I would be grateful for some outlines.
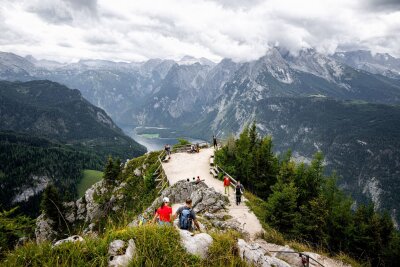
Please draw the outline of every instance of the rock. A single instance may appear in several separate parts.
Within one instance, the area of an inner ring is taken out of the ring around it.
[[[133,239],[130,239],[126,248],[126,242],[121,240],[116,240],[110,243],[108,252],[110,256],[109,261],[109,266],[122,266],[128,266],[130,262],[134,257],[136,253],[136,246]]]
[[[136,168],[134,171],[134,175],[137,176],[141,176],[142,173],[139,168]]]
[[[109,245],[109,247],[108,251],[109,255],[114,256],[121,255],[125,253],[125,250],[127,245],[125,241],[121,240],[113,240]]]
[[[96,183],[90,188],[85,192],[86,210],[86,216],[85,221],[87,222],[91,222],[100,217],[102,213],[100,208],[102,206],[95,202],[94,197],[95,192],[96,194],[103,195],[107,190],[103,184],[103,180]]]
[[[63,205],[65,211],[64,214],[64,218],[71,224],[75,222],[76,218],[76,206],[75,202],[64,202]]]
[[[267,267],[272,267],[270,266],[279,267],[289,267],[291,266],[287,263],[281,260],[274,257],[268,256],[265,254],[269,253],[264,249],[257,243],[256,242],[250,243],[246,243],[243,239],[239,239],[238,241],[238,245],[240,257],[248,263],[256,266]]]
[[[84,198],[79,198],[76,202],[76,208],[77,206],[76,215],[76,219],[79,220],[85,220],[86,216],[86,202]]]
[[[89,223],[89,226],[83,230],[83,234],[86,235],[97,236],[97,234],[94,229],[96,225],[95,223],[91,223],[90,225]]]
[[[77,235],[74,235],[65,239],[60,240],[55,243],[54,243],[53,247],[56,247],[62,244],[67,243],[83,242],[84,240],[81,236]]]
[[[43,242],[46,241],[52,241],[56,238],[57,234],[57,232],[53,230],[53,228],[54,222],[43,214],[42,214],[37,218],[36,223],[36,227],[35,231],[36,241],[38,244]]]
[[[189,231],[183,230],[179,230],[181,238],[181,241],[188,253],[199,256],[200,258],[205,259],[207,256],[208,249],[211,244],[212,244],[213,240],[211,236],[205,233],[203,233],[197,234],[192,236],[192,235]]]

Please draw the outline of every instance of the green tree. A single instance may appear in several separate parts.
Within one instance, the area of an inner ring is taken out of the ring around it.
[[[50,184],[51,185],[48,185],[44,191],[41,202],[41,208],[45,215],[49,218],[54,221],[56,228],[60,229],[64,226],[65,222],[63,222],[62,214],[63,212],[63,207],[61,198],[57,189],[54,185]]]
[[[299,215],[297,211],[297,200],[298,196],[297,189],[293,182],[284,183],[280,179],[273,187],[273,193],[269,197],[266,206],[266,220],[271,226],[284,233],[293,233],[293,229],[299,218]]]
[[[2,257],[4,252],[14,247],[19,238],[24,237],[29,237],[33,231],[34,227],[34,221],[28,217],[16,214],[18,207],[16,207],[8,211],[4,210],[0,212],[0,258]]]
[[[110,156],[109,156],[106,163],[103,173],[104,173],[104,178],[106,182],[111,183],[115,181],[116,177],[115,173],[116,173],[115,163],[114,162],[112,157]]]

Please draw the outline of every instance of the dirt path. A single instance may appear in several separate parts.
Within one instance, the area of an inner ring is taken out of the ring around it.
[[[198,153],[194,154],[184,153],[171,154],[171,160],[167,163],[163,163],[163,167],[171,185],[175,184],[178,180],[184,180],[199,176],[209,187],[213,187],[216,191],[224,194],[224,190],[223,183],[212,176],[209,171],[210,167],[209,160],[214,151],[212,147],[207,149],[203,149]],[[230,188],[230,194],[229,198],[230,204],[228,208],[229,209],[229,213],[232,217],[237,219],[242,225],[245,231],[249,233],[251,238],[253,239],[256,233],[262,232],[262,227],[256,216],[249,209],[244,203],[247,199],[243,199],[241,204],[238,207],[235,203],[235,197],[232,188]]]

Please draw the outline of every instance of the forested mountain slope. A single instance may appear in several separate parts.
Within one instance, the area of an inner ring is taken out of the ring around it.
[[[101,169],[105,159],[110,155],[121,158],[122,160],[143,154],[146,150],[120,130],[104,111],[94,106],[84,99],[78,90],[72,90],[59,84],[48,81],[14,82],[1,81],[0,86],[0,144],[1,148],[0,181],[0,187],[8,190],[1,196],[2,204],[7,207],[21,203],[26,206],[23,210],[34,213],[38,211],[37,195],[50,183],[57,185],[64,193],[65,199],[72,199],[76,194],[76,185],[81,178],[81,172],[84,168]]]

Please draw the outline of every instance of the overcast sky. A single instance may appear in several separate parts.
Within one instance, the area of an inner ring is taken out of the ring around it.
[[[336,50],[370,49],[374,52],[386,52],[400,58],[400,0],[215,0],[20,0],[0,0],[0,51],[13,52],[22,55],[30,54],[38,58],[53,59],[63,61],[75,61],[82,58],[89,58],[128,61],[139,61],[151,58],[167,58],[178,59],[185,55],[208,58],[215,61],[225,58],[231,58],[237,61],[244,61],[258,58],[264,55],[269,46],[278,45],[284,46],[294,53],[303,47],[315,47],[319,52],[332,53]]]

